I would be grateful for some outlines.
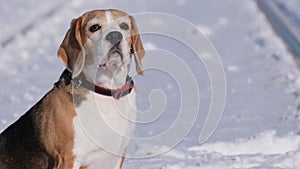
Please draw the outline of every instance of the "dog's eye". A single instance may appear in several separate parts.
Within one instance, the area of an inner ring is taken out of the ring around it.
[[[100,28],[101,30],[101,26],[97,24],[93,25],[88,29],[92,32],[95,32],[99,30]]]
[[[122,23],[121,25],[120,23],[120,28],[126,30],[130,29],[129,28],[128,24],[124,23]]]

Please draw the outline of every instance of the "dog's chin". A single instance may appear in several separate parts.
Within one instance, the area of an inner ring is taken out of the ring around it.
[[[122,67],[123,66],[122,57],[123,57],[121,52],[119,51],[113,51],[115,52],[110,52],[107,57],[108,58],[106,62],[104,64],[100,65],[100,68],[112,71],[114,71]]]

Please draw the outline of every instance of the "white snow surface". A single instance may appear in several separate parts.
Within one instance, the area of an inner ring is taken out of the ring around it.
[[[254,1],[227,0],[223,1],[198,1],[178,0],[174,2],[157,0],[150,1],[142,0],[137,1],[125,0],[120,1],[48,0],[39,1],[33,0],[20,1],[16,0],[5,1],[1,0],[3,5],[0,6],[0,18],[2,25],[0,36],[0,78],[1,82],[0,99],[0,132],[22,115],[48,91],[52,88],[53,84],[57,80],[64,68],[57,57],[56,52],[67,30],[72,19],[91,9],[103,9],[114,8],[126,11],[132,14],[139,12],[160,12],[173,14],[186,19],[192,23],[209,38],[219,54],[225,69],[228,90],[226,106],[221,123],[212,137],[206,143],[199,145],[198,137],[209,108],[211,98],[208,77],[204,67],[196,57],[190,57],[188,51],[179,51],[175,44],[167,43],[160,37],[143,37],[143,41],[147,49],[162,48],[178,54],[186,63],[195,74],[201,96],[201,103],[198,117],[192,131],[175,147],[161,155],[143,159],[136,159],[126,158],[124,169],[234,169],[293,169],[300,168],[300,127],[299,119],[300,87],[299,71],[292,56],[285,45],[272,29],[264,15],[260,12]],[[135,133],[136,137],[145,137],[159,134],[171,125],[180,100],[177,84],[170,78],[156,72],[146,72],[145,76],[136,78],[137,94],[137,102],[139,110],[146,110],[149,106],[148,96],[152,90],[158,88],[167,93],[168,104],[165,109],[165,115],[150,124],[139,124]],[[170,149],[169,145],[155,145],[147,144],[134,145],[136,154],[152,154]],[[280,0],[281,4],[286,2],[287,10],[296,11],[297,0],[286,1]],[[146,57],[145,62],[150,59],[159,62],[159,58],[150,58]],[[294,12],[300,17],[300,13]]]

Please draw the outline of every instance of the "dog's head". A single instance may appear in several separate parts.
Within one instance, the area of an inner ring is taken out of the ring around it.
[[[133,17],[124,12],[110,9],[111,10],[96,10],[88,12],[78,18],[73,20],[70,28],[66,34],[64,39],[58,51],[58,55],[62,61],[72,73],[73,78],[82,73],[86,76],[87,80],[95,80],[96,82],[103,83],[109,79],[116,77],[116,81],[121,80],[115,83],[123,83],[128,73],[132,54],[136,63],[137,74],[143,74],[143,71],[141,61],[144,57],[145,53],[138,31],[137,26]]]

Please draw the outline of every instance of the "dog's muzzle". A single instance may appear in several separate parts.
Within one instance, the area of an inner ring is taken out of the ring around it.
[[[122,34],[120,32],[116,31],[111,31],[105,38],[106,40],[110,42],[112,46],[109,50],[106,56],[105,62],[100,65],[100,67],[105,67],[109,69],[115,69],[122,66],[123,54],[121,47],[121,42],[123,38]]]
[[[106,54],[101,63],[99,66],[101,68],[111,70],[113,71],[120,68],[124,66],[124,59],[126,59],[124,55],[126,53],[123,48],[124,47],[122,44],[123,36],[121,32],[117,31],[111,31],[105,36],[105,40],[109,42],[111,45],[111,47]]]

